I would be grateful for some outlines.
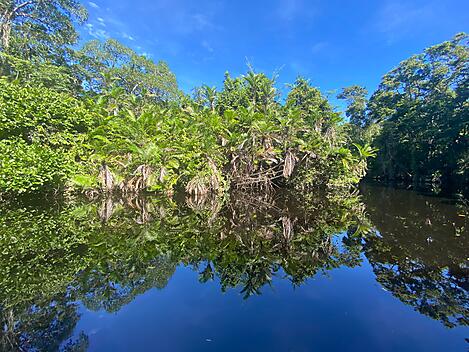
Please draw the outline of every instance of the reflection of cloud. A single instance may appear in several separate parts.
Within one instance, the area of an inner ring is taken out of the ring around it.
[[[85,25],[85,26],[89,35],[94,38],[101,40],[104,40],[109,39],[110,35],[109,34],[106,30],[102,29],[96,29],[94,25],[89,23]]]
[[[89,6],[93,8],[97,9],[100,7],[95,3],[90,1],[89,3],[88,1]]]

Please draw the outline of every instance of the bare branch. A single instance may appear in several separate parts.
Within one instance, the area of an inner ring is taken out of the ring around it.
[[[20,4],[13,9],[11,13],[14,14],[20,10],[21,9],[29,5],[31,5],[35,3],[35,0],[28,0],[30,1],[25,1],[25,2]]]

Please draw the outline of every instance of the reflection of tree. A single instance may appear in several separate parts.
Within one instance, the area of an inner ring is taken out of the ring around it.
[[[245,297],[258,293],[264,285],[270,284],[272,277],[282,271],[293,284],[298,285],[316,273],[343,265],[356,265],[359,261],[359,251],[353,248],[361,244],[351,240],[340,248],[332,241],[332,235],[357,227],[364,209],[355,196],[312,195],[307,199],[301,195],[280,195],[263,196],[236,194],[224,205],[215,199],[186,200],[186,206],[151,198],[107,199],[91,204],[76,203],[52,209],[25,208],[0,210],[0,246],[4,249],[0,254],[0,304],[4,329],[1,341],[18,349],[43,349],[46,345],[53,349],[77,350],[87,344],[86,335],[65,343],[71,337],[78,318],[78,301],[93,310],[104,309],[110,312],[116,311],[150,288],[165,288],[178,263],[189,265],[200,272],[202,282],[218,277],[223,290],[237,286]]]
[[[218,215],[216,220],[208,213],[205,217],[210,219],[210,225],[203,221],[198,221],[198,231],[180,232],[171,235],[170,246],[174,255],[183,263],[192,264],[200,271],[201,281],[205,281],[218,275],[223,291],[231,287],[240,287],[245,297],[258,293],[263,286],[270,283],[273,276],[279,273],[281,269],[292,283],[298,285],[319,271],[323,271],[343,265],[356,265],[359,261],[359,252],[351,250],[346,244],[341,252],[332,242],[332,236],[356,225],[363,209],[355,197],[334,198],[318,195],[309,195],[309,200],[299,194],[286,194],[255,195],[236,192],[221,210],[211,205],[205,209],[216,209]],[[187,217],[192,218],[193,213]]]
[[[378,281],[389,291],[403,302],[412,306],[418,311],[440,321],[447,326],[468,325],[469,307],[468,283],[469,271],[467,265],[467,250],[469,243],[467,218],[460,216],[463,209],[459,209],[459,215],[456,207],[440,199],[418,196],[410,192],[369,187],[364,192],[368,211],[372,222],[376,227],[378,234],[365,238],[365,253],[372,266]]]
[[[142,242],[141,237],[148,231],[145,226],[138,227],[138,231],[134,231],[133,214],[103,224],[97,216],[95,205],[75,205],[58,209],[40,209],[36,208],[2,209],[0,217],[0,244],[3,249],[0,255],[0,311],[2,323],[1,340],[3,350],[59,350],[75,351],[87,348],[87,337],[83,335],[61,346],[62,341],[68,341],[79,318],[77,300],[97,309],[104,308],[110,311],[116,311],[139,294],[152,287],[164,288],[176,265],[166,256],[161,256],[156,248],[149,242]],[[122,208],[115,210],[123,212]]]
[[[111,267],[98,271],[94,269],[89,271],[81,272],[75,282],[77,286],[77,295],[89,309],[95,310],[104,309],[109,312],[116,312],[122,307],[131,302],[136,296],[145,292],[149,289],[154,288],[162,289],[166,286],[175,269],[176,264],[167,257],[158,257],[147,262],[120,262],[116,263]]]
[[[0,340],[0,349],[5,351],[22,350],[53,351],[59,350],[61,342],[69,339],[79,318],[76,304],[69,302],[70,298],[65,295],[53,297],[50,301],[42,302],[35,302],[35,304],[18,309],[20,307],[2,308],[0,311],[0,318],[3,329]],[[88,342],[86,335],[80,334],[79,338],[74,340],[70,340],[65,349],[77,351],[86,349]]]

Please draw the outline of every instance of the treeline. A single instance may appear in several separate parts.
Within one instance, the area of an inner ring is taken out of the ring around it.
[[[184,95],[178,88],[175,76],[164,62],[154,62],[115,40],[91,41],[78,50],[71,49],[78,38],[75,26],[86,19],[86,10],[76,1],[65,0],[53,2],[29,1],[23,4],[13,0],[0,7],[2,15],[1,35],[2,39],[0,93],[0,190],[4,195],[50,191],[83,191],[92,196],[100,192],[133,193],[144,190],[172,194],[178,187],[197,197],[220,194],[232,188],[255,188],[263,191],[279,187],[316,188],[331,190],[348,189],[359,181],[366,171],[366,158],[373,154],[370,146],[352,145],[342,119],[320,92],[303,79],[299,79],[293,84],[285,102],[281,102],[274,80],[261,73],[250,72],[236,79],[226,74],[222,91],[204,86],[195,90],[193,96]]]
[[[367,158],[380,151],[372,166],[370,176],[389,180],[447,182],[457,177],[463,185],[468,182],[467,45],[466,35],[459,35],[451,41],[429,49],[423,54],[410,59],[384,77],[382,84],[368,102],[366,89],[359,87],[345,88],[339,97],[348,100],[347,121],[333,108],[325,97],[305,79],[299,78],[291,86],[287,96],[281,99],[274,79],[250,70],[245,76],[233,77],[226,73],[222,90],[206,86],[196,88],[191,96],[180,91],[174,74],[164,62],[155,62],[112,39],[102,42],[94,40],[77,49],[77,26],[87,20],[87,10],[76,0],[58,0],[53,2],[8,0],[0,3],[0,193],[4,196],[35,192],[66,191],[83,191],[91,195],[101,192],[120,192],[157,191],[171,194],[179,187],[196,196],[222,193],[231,188],[253,188],[265,190],[277,187],[318,188],[329,190],[349,189],[366,174]]]
[[[426,49],[423,53],[405,60],[384,76],[377,90],[367,99],[368,93],[364,87],[356,86],[344,88],[338,98],[347,100],[348,106],[346,113],[350,120],[352,135],[357,141],[370,143],[379,150],[377,157],[371,161],[369,176],[387,181],[402,182],[408,184],[430,184],[455,190],[459,188],[467,188],[469,184],[469,58],[468,35],[460,33],[450,40]]]

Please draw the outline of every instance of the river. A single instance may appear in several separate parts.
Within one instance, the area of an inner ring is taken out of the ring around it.
[[[0,348],[8,350],[55,351],[423,351],[466,351],[469,346],[469,207],[450,199],[419,194],[413,191],[364,184],[358,197],[322,197],[318,195],[278,195],[234,194],[222,201],[214,199],[180,199],[176,201],[151,198],[103,199],[92,202],[80,201],[4,207],[0,213],[0,245],[0,310],[3,328]]]

